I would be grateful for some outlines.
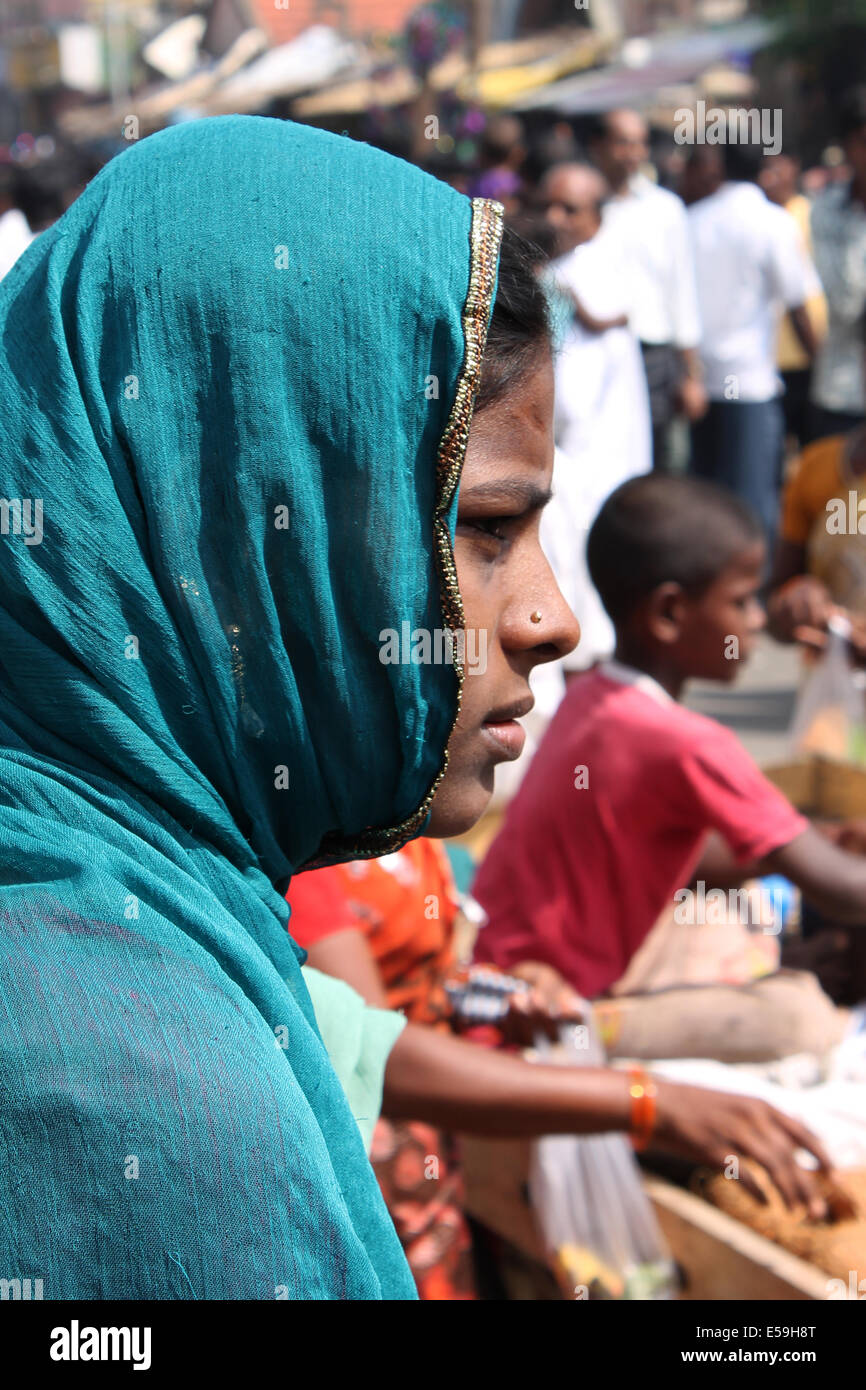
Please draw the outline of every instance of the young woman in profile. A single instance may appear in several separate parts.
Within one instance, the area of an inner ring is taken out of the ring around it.
[[[9,1278],[42,1278],[45,1299],[406,1298],[415,1292],[343,1088],[323,1044],[282,893],[297,869],[390,851],[421,831],[445,835],[470,826],[486,805],[496,763],[515,749],[530,667],[570,649],[578,634],[537,543],[537,516],[550,487],[552,384],[549,351],[515,343],[481,365],[496,285],[500,232],[498,205],[469,200],[404,163],[340,137],[270,119],[225,117],[172,128],[131,147],[102,171],[65,215],[27,251],[0,287],[0,494],[42,503],[41,543],[6,534],[0,571],[0,908],[5,966],[0,1007],[0,1266]],[[460,671],[448,666],[382,664],[378,633],[406,621],[414,628],[487,628],[488,670],[459,707]],[[344,1076],[380,1074],[401,1022],[346,993],[340,1004]],[[398,1106],[409,1028],[390,1054],[392,1104]],[[474,397],[499,372],[503,385],[472,423]]]

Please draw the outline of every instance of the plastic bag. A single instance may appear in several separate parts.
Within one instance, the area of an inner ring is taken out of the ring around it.
[[[816,754],[858,763],[866,763],[866,701],[864,697],[864,673],[852,666],[849,655],[848,638],[851,630],[849,621],[840,615],[830,619],[827,646],[805,680],[798,697],[790,732],[792,750],[795,755]]]
[[[649,1201],[641,1185],[639,1170],[628,1140],[619,1133],[590,1136],[550,1135],[533,1143],[529,1182],[530,1200],[556,1274],[566,1296],[577,1299],[656,1300],[673,1298],[676,1285],[676,1271]],[[602,1046],[588,1025],[563,1027],[556,1052],[547,1039],[538,1037],[535,1050],[538,1060],[574,1065],[604,1066],[606,1060]]]

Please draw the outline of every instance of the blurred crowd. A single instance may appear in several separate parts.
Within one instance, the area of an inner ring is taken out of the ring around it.
[[[579,144],[569,123],[560,123],[532,148],[515,116],[495,118],[487,128],[478,175],[461,183],[467,193],[501,199],[513,224],[539,248],[540,267],[557,306],[556,435],[558,450],[554,501],[545,516],[546,545],[564,592],[582,620],[582,642],[569,661],[581,670],[612,651],[613,631],[589,580],[575,534],[585,534],[607,496],[628,478],[653,470],[701,476],[737,494],[760,519],[769,546],[775,634],[783,639],[810,628],[822,633],[839,596],[826,578],[777,591],[805,574],[813,524],[826,533],[826,504],[860,474],[866,434],[866,85],[843,92],[837,106],[838,161],[804,170],[794,150],[767,154],[758,143],[670,145],[651,160],[651,131],[639,112],[622,108],[597,117]],[[843,602],[866,612],[866,589],[849,555]],[[552,688],[548,708],[554,708],[562,691]],[[546,671],[537,673],[541,685],[557,679]]]

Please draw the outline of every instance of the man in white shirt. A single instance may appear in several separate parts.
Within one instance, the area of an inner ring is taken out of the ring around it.
[[[544,175],[538,188],[538,211],[543,215],[547,236],[539,226],[527,230],[531,245],[551,241],[552,262],[538,264],[550,293],[556,343],[554,428],[556,445],[551,498],[542,515],[540,539],[562,594],[581,622],[580,648],[569,657],[537,667],[530,680],[536,704],[524,721],[528,738],[521,758],[497,771],[495,803],[508,804],[565,692],[565,678],[614,653],[614,630],[588,575],[585,553],[588,530],[608,495],[628,478],[651,468],[651,441],[649,403],[639,347],[626,319],[621,275],[599,233],[602,203],[607,191],[600,173],[587,165],[570,162],[553,166]]]
[[[736,491],[760,516],[771,543],[775,533],[783,457],[784,420],[780,399],[782,384],[776,367],[776,344],[779,318],[786,311],[809,358],[817,346],[805,303],[816,282],[792,218],[783,209],[771,203],[754,181],[761,166],[761,148],[731,143],[725,147],[716,190],[688,207],[694,253],[702,327],[701,356],[710,404],[706,415],[692,427],[692,472]]]
[[[811,433],[813,438],[848,432],[866,419],[866,247],[866,85],[846,91],[840,102],[839,132],[852,177],[848,183],[831,185],[814,202],[811,223],[814,257],[828,303],[828,333],[817,355],[812,382],[813,419]]]
[[[561,297],[554,309],[558,338],[555,362],[554,434],[557,447],[552,499],[545,511],[545,540],[551,545],[547,552],[563,594],[580,619],[583,633],[579,653],[564,662],[566,669],[582,669],[613,650],[613,631],[586,572],[584,551],[587,531],[607,497],[624,481],[652,468],[649,401],[639,345],[627,318],[627,300],[619,264],[600,228],[606,185],[597,170],[573,162],[551,168],[540,184],[539,197],[546,219],[555,236],[555,256],[546,272]]]
[[[9,166],[0,166],[0,280],[5,276],[34,238],[24,214],[17,205],[14,173]]]
[[[629,322],[641,345],[652,413],[654,467],[667,468],[671,422],[677,412],[694,421],[706,408],[698,349],[700,331],[693,264],[685,209],[679,197],[659,187],[640,172],[649,157],[648,132],[644,119],[634,110],[613,110],[602,117],[589,150],[611,189],[603,211],[603,236],[609,237],[618,257],[627,294]]]

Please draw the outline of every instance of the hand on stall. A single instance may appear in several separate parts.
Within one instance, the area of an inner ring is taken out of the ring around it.
[[[827,1182],[834,1183],[833,1167],[819,1140],[802,1124],[757,1098],[657,1080],[657,1116],[653,1136],[653,1147],[724,1171],[732,1158],[753,1158],[769,1172],[789,1209],[803,1205],[810,1220],[825,1220],[833,1214],[825,1193]],[[741,1164],[737,1180],[760,1201],[765,1202],[767,1197],[746,1164]],[[818,1170],[805,1169],[797,1161],[797,1149],[807,1150],[818,1162]]]

